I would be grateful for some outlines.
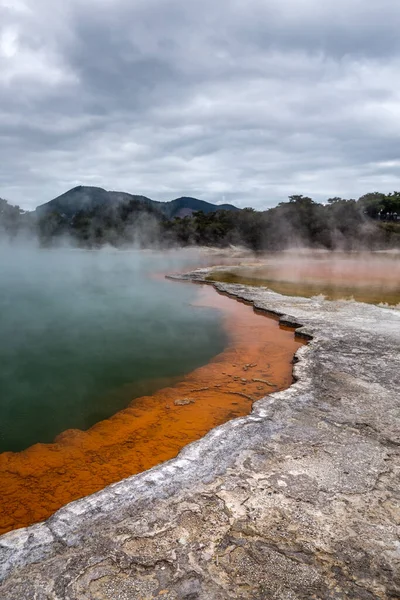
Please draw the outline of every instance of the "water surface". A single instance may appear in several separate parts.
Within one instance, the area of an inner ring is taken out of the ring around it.
[[[151,275],[155,273],[176,271],[199,263],[198,253],[119,251],[42,250],[7,246],[0,249],[0,451],[19,451],[37,442],[49,442],[68,427],[84,429],[124,408],[133,398],[151,393],[205,363],[222,350],[226,342],[218,311],[209,308],[191,306],[198,289],[188,284],[175,283]]]
[[[194,370],[178,382],[163,388],[151,395],[136,399],[126,408],[86,430],[68,430],[59,435],[56,443],[34,445],[22,452],[5,452],[0,455],[0,533],[44,520],[66,503],[99,490],[109,484],[154,466],[177,455],[185,445],[203,436],[211,429],[231,419],[249,414],[254,401],[269,393],[288,387],[292,381],[292,356],[303,342],[295,339],[293,331],[280,327],[278,320],[256,314],[252,307],[219,294],[209,286],[192,286],[199,292],[196,298],[196,305],[213,307],[221,312],[225,329],[228,333],[228,346],[207,364]]]
[[[400,305],[400,253],[366,252],[354,253],[298,251],[270,254],[255,262],[212,272],[208,279],[229,283],[238,283],[256,286],[264,286],[284,295],[309,297],[322,295],[331,300],[353,300],[377,304]]]

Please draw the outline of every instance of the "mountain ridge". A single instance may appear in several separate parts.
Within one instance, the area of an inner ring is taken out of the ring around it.
[[[158,210],[166,217],[170,219],[177,217],[191,216],[192,212],[200,211],[207,213],[223,210],[237,211],[241,209],[233,205],[229,204],[219,205],[195,198],[187,196],[183,196],[170,201],[164,202],[154,200],[142,195],[136,195],[125,192],[113,191],[109,191],[99,187],[91,186],[77,186],[53,199],[36,207],[35,212],[39,217],[41,217],[52,212],[57,212],[69,218],[71,218],[80,211],[91,211],[102,206],[118,206],[132,201],[147,205]]]

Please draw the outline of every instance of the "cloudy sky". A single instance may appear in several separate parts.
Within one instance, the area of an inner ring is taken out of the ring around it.
[[[0,196],[29,210],[80,183],[143,194],[162,201],[188,194],[211,201],[266,208],[296,193],[308,194],[320,201],[334,195],[353,198],[372,190],[388,191],[400,188],[400,2],[389,0],[162,0],[0,0]]]

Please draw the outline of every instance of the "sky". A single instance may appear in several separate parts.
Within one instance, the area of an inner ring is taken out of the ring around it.
[[[77,185],[93,185],[166,200],[187,194],[213,202],[266,209],[294,194],[305,194],[320,202],[335,195],[354,199],[369,191],[392,191],[400,187],[400,2],[389,0],[161,0],[0,0],[0,197],[29,210]]]

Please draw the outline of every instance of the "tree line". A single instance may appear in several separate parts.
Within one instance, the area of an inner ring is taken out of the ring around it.
[[[246,208],[238,212],[222,211],[207,214],[197,213],[183,219],[175,219],[164,224],[166,234],[183,245],[190,244],[224,246],[231,244],[243,244],[255,251],[276,251],[295,246],[350,250],[361,248],[377,248],[400,247],[400,192],[386,195],[377,193],[367,194],[356,200],[336,197],[328,199],[326,204],[317,203],[310,197],[299,195],[290,196],[288,202],[282,202],[275,207],[265,211],[257,211],[252,208]]]
[[[51,246],[65,240],[79,247],[94,248],[108,244],[119,248],[134,244],[140,247],[167,247],[197,245],[224,247],[231,245],[243,245],[256,252],[282,250],[289,247],[300,246],[319,248],[351,250],[366,248],[376,249],[400,247],[400,191],[387,194],[373,192],[362,196],[358,199],[329,198],[325,203],[318,203],[308,196],[298,195],[290,196],[287,202],[281,202],[277,206],[264,211],[247,208],[237,211],[218,210],[210,213],[195,212],[189,217],[169,219],[153,206],[134,200],[111,206],[106,205],[90,210],[81,210],[69,217],[54,211],[38,217],[35,213],[26,212],[0,198],[0,237],[14,240],[22,235],[37,238],[42,246]]]

